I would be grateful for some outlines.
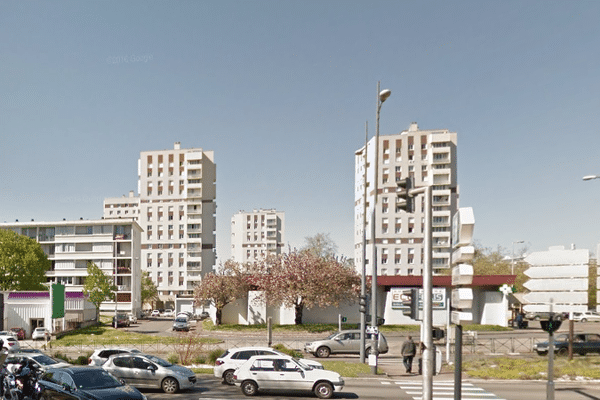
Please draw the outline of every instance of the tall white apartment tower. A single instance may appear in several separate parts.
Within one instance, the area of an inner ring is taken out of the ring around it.
[[[231,256],[233,260],[242,263],[256,261],[269,255],[274,254],[281,254],[284,243],[284,212],[277,211],[273,209],[267,210],[260,209],[249,212],[241,211],[233,216],[231,222]]]
[[[422,275],[424,256],[424,207],[422,194],[415,199],[415,213],[409,214],[400,209],[397,204],[397,183],[407,177],[414,178],[415,187],[432,186],[433,273],[439,273],[449,267],[451,245],[450,241],[452,217],[457,210],[458,196],[456,151],[457,141],[456,133],[444,129],[430,130],[419,130],[417,123],[412,122],[409,129],[398,134],[379,136],[378,197],[375,221],[375,233],[377,249],[377,275]],[[364,168],[364,146],[355,152],[355,265],[362,270],[363,250]],[[373,185],[375,161],[375,136],[367,144],[367,213],[366,236],[367,240],[366,263],[366,273],[371,276],[372,270],[370,259],[372,255],[371,230],[371,208],[373,204]]]
[[[213,151],[204,151],[200,148],[182,149],[177,141],[173,149],[167,150],[141,152],[138,162],[138,199],[132,196],[119,198],[107,198],[104,202],[104,216],[113,218],[121,216],[135,216],[143,230],[141,255],[142,259],[142,268],[149,272],[152,279],[157,285],[160,298],[164,300],[173,300],[175,296],[188,296],[193,294],[193,288],[203,275],[213,270],[216,260],[215,248],[216,208],[216,168]]]

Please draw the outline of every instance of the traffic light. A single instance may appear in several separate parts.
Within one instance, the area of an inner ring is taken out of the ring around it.
[[[377,317],[376,324],[377,326],[382,325],[385,323],[385,319],[381,317]],[[371,315],[366,315],[366,321],[367,323],[371,323]]]
[[[367,309],[367,296],[365,295],[361,295],[359,301],[359,309],[360,313],[366,313]]]
[[[397,183],[397,203],[396,207],[403,210],[408,213],[414,213],[414,199],[410,192],[413,187],[413,178],[408,177],[398,182]]]
[[[549,320],[544,320],[540,321],[540,324],[543,330],[549,333],[552,333],[559,329],[561,325],[562,321],[561,322],[560,317],[557,318],[553,316],[551,316]]]
[[[401,302],[405,308],[403,310],[403,314],[408,316],[412,319],[417,320],[419,315],[419,296],[418,298],[419,290],[414,288],[410,290],[410,294],[404,294],[405,299]]]

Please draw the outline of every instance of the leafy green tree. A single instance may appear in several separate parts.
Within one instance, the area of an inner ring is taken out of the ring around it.
[[[45,274],[51,267],[51,263],[39,244],[35,240],[23,235],[16,234],[15,232],[8,230],[0,229],[0,289],[9,291],[36,290],[48,290],[43,284],[47,281]]]
[[[511,261],[512,254],[509,255],[507,250],[499,246],[495,251],[491,248],[482,247],[479,243],[475,243],[475,253],[472,262],[474,275],[511,275],[513,270],[516,276],[515,283],[518,292],[522,292],[526,291],[523,285],[529,278],[523,272],[529,268],[529,264],[521,260],[514,261],[514,267]],[[524,248],[520,250],[521,255],[528,249]]]
[[[204,276],[199,284],[194,289],[194,298],[197,304],[203,303],[209,301],[214,305],[216,312],[215,325],[220,325],[222,320],[222,310],[228,304],[238,299],[247,296],[249,287],[243,274],[240,264],[228,259],[219,271],[209,273]]]
[[[156,284],[152,280],[148,271],[144,271],[141,281],[141,300],[142,306],[146,304],[150,304],[152,306],[154,302],[159,299],[158,294],[158,290]]]
[[[87,269],[87,275],[83,289],[83,293],[87,296],[90,302],[94,304],[98,315],[101,303],[109,299],[114,299],[116,302],[115,293],[117,288],[114,283],[113,278],[107,275],[93,262],[88,262]]]

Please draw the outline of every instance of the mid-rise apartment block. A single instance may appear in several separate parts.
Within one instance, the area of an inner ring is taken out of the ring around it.
[[[51,262],[51,269],[46,274],[48,282],[64,284],[66,292],[81,292],[87,276],[87,263],[92,262],[113,279],[117,289],[117,301],[116,308],[114,300],[106,301],[101,304],[100,310],[108,312],[120,311],[138,314],[141,309],[141,246],[142,230],[136,221],[130,218],[116,219],[86,220],[49,222],[28,222],[0,223],[0,229],[7,229],[36,240]]]
[[[260,209],[249,212],[241,211],[233,216],[231,220],[231,256],[233,260],[241,263],[257,261],[269,255],[276,254],[280,254],[284,245],[284,212],[277,211],[273,209],[267,210]]]
[[[143,230],[141,255],[143,269],[149,272],[152,279],[157,285],[161,300],[173,300],[177,296],[189,296],[193,294],[194,287],[203,275],[213,270],[216,260],[215,246],[216,208],[216,166],[214,160],[214,152],[197,148],[181,149],[180,143],[176,142],[173,149],[141,152],[138,162],[138,197],[133,195],[104,199],[104,218],[130,215],[135,216]]]
[[[372,275],[371,212],[374,195],[374,186],[375,168],[378,168],[378,196],[375,221],[375,241],[377,248],[377,275],[422,275],[424,258],[424,207],[422,195],[415,198],[415,213],[407,213],[401,209],[401,204],[397,200],[398,183],[408,177],[414,178],[415,187],[432,186],[432,228],[433,232],[432,259],[434,274],[449,268],[451,245],[450,241],[452,217],[457,210],[458,202],[457,167],[456,153],[457,141],[456,133],[444,129],[428,130],[420,130],[415,122],[408,129],[398,134],[379,136],[379,148],[378,165],[375,165],[375,136],[367,144],[355,152],[355,263],[358,269],[363,267],[363,230],[366,229],[367,246],[366,257],[366,275]],[[364,210],[365,167],[364,154],[367,150],[367,169],[366,173],[367,201],[366,228],[363,224]]]

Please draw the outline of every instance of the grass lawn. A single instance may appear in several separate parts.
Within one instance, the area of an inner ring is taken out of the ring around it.
[[[471,377],[487,379],[543,380],[548,379],[548,358],[539,356],[531,355],[532,356],[499,357],[487,358],[465,362],[463,364],[463,373]],[[556,357],[554,360],[554,379],[574,379],[578,378],[591,379],[600,379],[600,358],[596,355],[588,356],[574,356],[572,361],[568,361],[567,357]]]

